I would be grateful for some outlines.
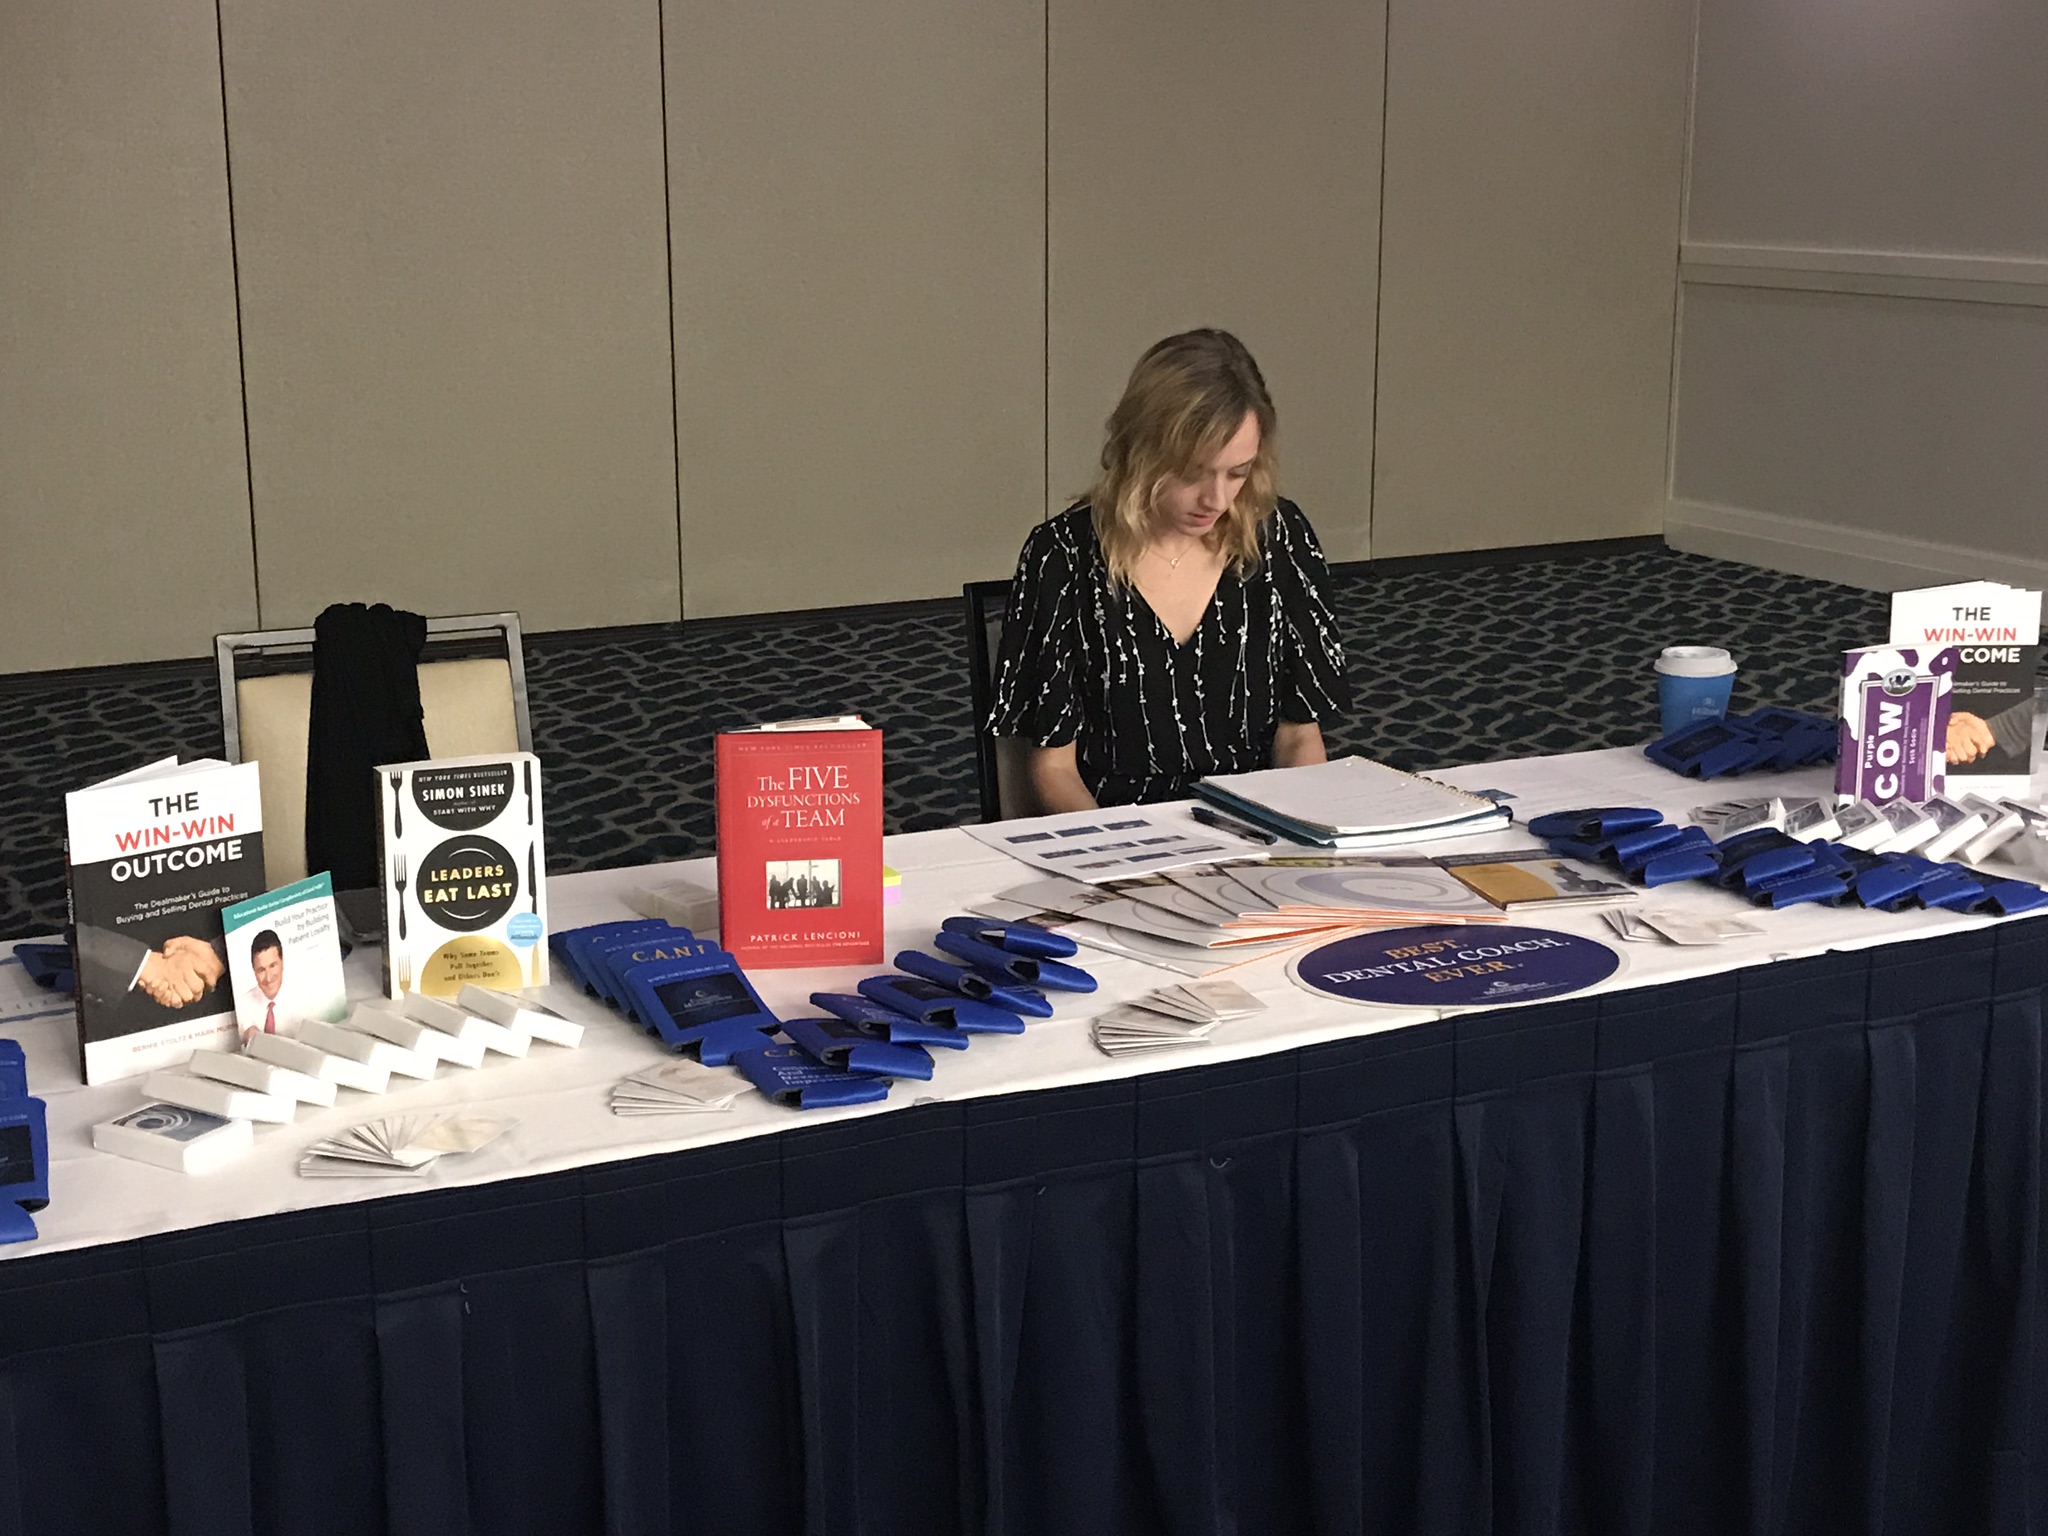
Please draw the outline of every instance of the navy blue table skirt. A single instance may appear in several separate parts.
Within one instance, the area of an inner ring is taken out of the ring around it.
[[[898,1114],[567,1174],[405,1197],[0,1265],[0,1533],[451,1533],[1484,1532],[2011,1533],[2044,1528],[2043,1011],[2048,922],[2038,921],[1584,1001],[1468,1018],[1243,1062]]]

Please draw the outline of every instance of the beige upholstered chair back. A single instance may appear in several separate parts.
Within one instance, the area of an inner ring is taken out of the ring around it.
[[[229,760],[260,763],[266,881],[272,888],[305,877],[304,836],[312,629],[253,632],[215,637],[222,687],[225,754]],[[431,756],[447,757],[531,749],[520,632],[516,614],[430,618],[428,656],[418,668],[426,736]],[[436,645],[470,648],[491,635],[503,636],[504,654],[432,659]],[[239,669],[259,657],[266,668],[303,663],[302,667],[243,676]]]

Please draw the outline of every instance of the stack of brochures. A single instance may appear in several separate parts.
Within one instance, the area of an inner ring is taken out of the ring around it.
[[[728,1111],[748,1085],[734,1073],[684,1057],[674,1057],[641,1069],[616,1084],[612,1092],[611,1107],[614,1114],[627,1116]]]
[[[1208,1039],[1219,1024],[1260,1011],[1266,1005],[1236,983],[1218,977],[1159,989],[1130,1005],[1111,1009],[1095,1021],[1092,1034],[1098,1048],[1112,1056],[1188,1047]]]
[[[1361,757],[1349,756],[1318,764],[1204,778],[1194,787],[1197,795],[1224,811],[1300,844],[1332,849],[1385,848],[1497,830],[1510,825],[1510,814],[1501,804]]]

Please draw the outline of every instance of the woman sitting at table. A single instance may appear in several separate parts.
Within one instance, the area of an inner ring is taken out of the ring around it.
[[[1326,754],[1319,723],[1350,704],[1342,647],[1325,593],[1326,561],[1301,510],[1275,495],[1275,410],[1255,361],[1235,336],[1199,329],[1162,340],[1141,357],[1109,422],[1100,476],[1086,500],[1040,524],[1025,541],[1012,585],[988,729],[1029,743],[1028,780],[1043,813],[1180,798],[1204,775],[1319,762]]]

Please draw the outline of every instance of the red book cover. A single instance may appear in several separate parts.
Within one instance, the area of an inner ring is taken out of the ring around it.
[[[794,729],[786,727],[722,733],[716,738],[720,942],[744,966],[772,968],[881,963],[884,951],[882,879],[882,739],[880,730],[861,725],[850,728]]]

